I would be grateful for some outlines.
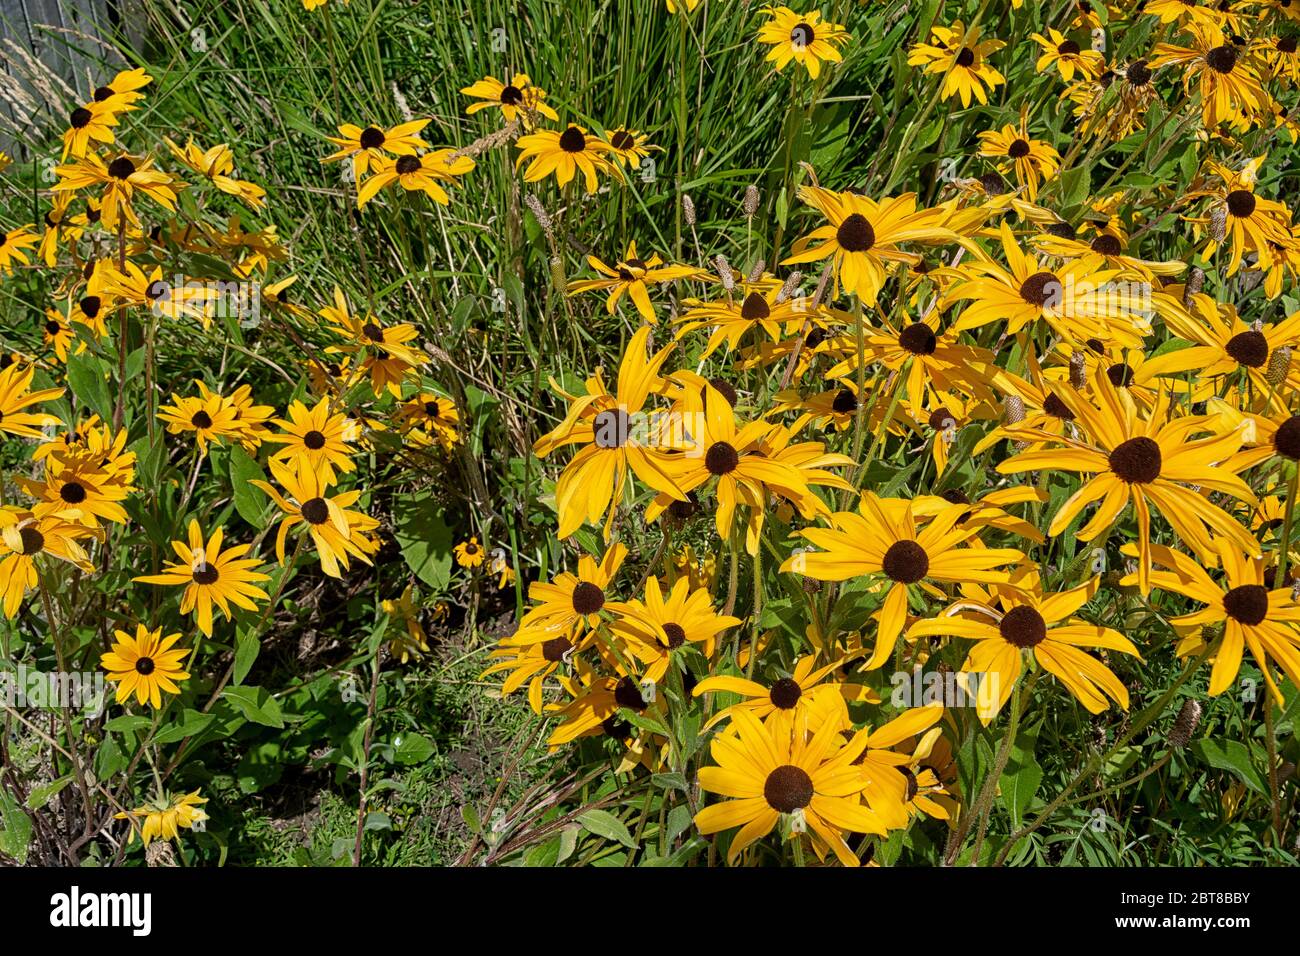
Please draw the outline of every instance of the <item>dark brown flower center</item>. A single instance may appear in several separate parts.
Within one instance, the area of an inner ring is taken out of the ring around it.
[[[1043,409],[1045,413],[1055,418],[1066,421],[1074,421],[1075,415],[1066,404],[1054,393],[1049,392],[1043,404]]]
[[[202,585],[211,585],[217,582],[220,575],[217,567],[212,563],[205,563],[192,571],[192,578],[195,583]]]
[[[71,504],[77,504],[86,500],[87,496],[86,488],[80,483],[75,481],[70,481],[63,484],[59,491],[60,497],[64,502]]]
[[[577,584],[572,594],[572,604],[574,611],[583,616],[598,613],[603,607],[605,603],[605,593],[599,586],[589,582],[583,581]]]
[[[748,321],[758,321],[767,319],[772,313],[765,297],[758,292],[750,292],[742,303],[741,312],[742,318]]]
[[[396,172],[400,175],[408,175],[419,171],[422,167],[421,161],[418,157],[410,155],[402,155],[396,160],[395,167]]]
[[[542,644],[542,654],[545,660],[552,663],[560,663],[573,646],[566,636],[560,636],[547,641]]]
[[[1007,155],[1011,158],[1016,159],[1026,157],[1030,152],[1030,145],[1024,138],[1017,138],[1008,147]]]
[[[960,504],[967,505],[971,504],[971,499],[967,494],[958,489],[950,489],[941,493],[940,497],[951,504]]]
[[[1153,439],[1144,436],[1140,436],[1123,441],[1110,454],[1108,460],[1110,470],[1123,481],[1132,484],[1143,484],[1153,482],[1160,475],[1163,462],[1160,447]]]
[[[924,323],[917,322],[906,327],[899,333],[898,343],[901,348],[915,355],[932,355],[937,349],[937,337],[933,329]]]
[[[1225,351],[1236,361],[1242,365],[1253,368],[1260,368],[1267,364],[1269,353],[1269,346],[1267,338],[1260,332],[1252,330],[1247,330],[1233,336],[1225,346]]]
[[[859,213],[854,213],[847,216],[838,227],[836,235],[837,242],[841,248],[850,253],[866,251],[874,245],[876,236],[873,228],[865,216]]]
[[[141,675],[148,675],[154,672],[155,668],[155,663],[153,659],[147,656],[141,656],[136,660],[134,669]]]
[[[128,179],[136,170],[135,163],[129,158],[124,156],[117,158],[110,162],[107,168],[107,172],[111,177],[122,180]]]
[[[836,395],[832,403],[832,407],[833,411],[839,414],[846,414],[855,411],[858,407],[858,401],[856,396],[849,388],[845,387],[840,390]]]
[[[382,147],[386,138],[384,132],[377,128],[372,126],[364,129],[360,135],[359,140],[360,146],[365,149],[376,149]]]
[[[585,151],[586,141],[584,134],[576,126],[570,126],[560,135],[558,143],[563,151],[574,154]]]
[[[1142,87],[1147,85],[1151,81],[1152,75],[1150,68],[1145,60],[1135,60],[1127,69],[1125,74],[1128,82],[1135,87]]]
[[[500,95],[500,102],[504,105],[513,106],[517,106],[523,103],[524,97],[523,91],[519,88],[513,85],[504,86]]]
[[[329,509],[325,500],[319,496],[303,502],[300,509],[303,518],[313,525],[321,525],[329,520]]]
[[[1118,238],[1109,234],[1101,234],[1092,241],[1091,246],[1092,250],[1106,256],[1118,256],[1122,251],[1122,246]]]
[[[668,640],[668,648],[675,649],[683,645],[686,640],[686,631],[682,626],[676,623],[670,622],[661,626]]]
[[[699,500],[695,492],[688,492],[686,500],[673,500],[668,507],[668,515],[678,521],[684,521],[694,516],[699,511]]]
[[[1135,373],[1131,366],[1126,363],[1115,363],[1108,367],[1106,373],[1109,380],[1116,388],[1128,387],[1132,384],[1135,378]]]
[[[1074,40],[1068,39],[1058,45],[1057,52],[1063,56],[1071,56],[1078,55],[1081,51],[1080,45]]]
[[[770,807],[780,813],[790,813],[808,806],[813,798],[814,790],[811,779],[805,771],[795,765],[784,765],[773,770],[767,777],[764,787],[764,796]]]
[[[45,537],[39,530],[30,526],[25,526],[18,531],[21,543],[21,554],[26,555],[31,555],[39,553],[44,550]]]
[[[1045,640],[1047,630],[1045,620],[1036,609],[1026,606],[1016,606],[1006,613],[999,625],[999,632],[1004,639],[1018,648],[1031,648]]]
[[[905,539],[896,542],[889,547],[882,560],[882,569],[889,578],[897,583],[912,584],[921,580],[929,570],[929,558],[923,547],[913,540]]]
[[[975,62],[975,54],[970,48],[964,48],[957,54],[955,62],[958,67],[969,67]]]
[[[780,678],[770,687],[769,698],[772,704],[779,709],[786,710],[794,708],[802,697],[802,690],[797,682],[790,678]]]
[[[88,125],[94,115],[87,109],[83,107],[78,107],[71,112],[69,120],[71,127],[75,129],[81,129]]]
[[[97,296],[88,296],[81,299],[79,304],[82,312],[89,318],[93,319],[97,316],[101,307],[101,299]]]
[[[814,28],[806,22],[800,22],[791,30],[790,39],[793,46],[797,49],[805,49],[815,41],[816,36]]]
[[[955,423],[955,418],[952,412],[945,407],[942,406],[932,412],[928,419],[928,423],[931,428],[935,430],[943,430]]]
[[[1023,283],[1019,291],[1021,297],[1026,303],[1040,308],[1058,305],[1060,300],[1061,292],[1061,283],[1054,273],[1047,271],[1042,271],[1029,276]]]
[[[1238,55],[1236,49],[1229,45],[1221,45],[1210,50],[1206,55],[1206,64],[1217,73],[1225,75],[1232,72],[1236,64]]]
[[[604,449],[620,448],[627,442],[630,431],[630,418],[622,408],[605,410],[598,413],[593,420],[593,440],[597,447]]]
[[[1250,190],[1234,190],[1226,197],[1226,203],[1229,213],[1236,218],[1249,218],[1255,210],[1257,203],[1256,198]]]
[[[384,335],[382,327],[375,322],[371,321],[364,324],[362,328],[363,335],[372,342],[382,343],[384,339]]]
[[[115,91],[109,86],[101,86],[96,89],[93,94],[93,100],[96,102],[101,102],[115,95]]]
[[[739,456],[735,448],[727,442],[715,442],[707,451],[705,457],[705,467],[712,475],[721,476],[731,473],[739,466]]]
[[[199,410],[191,417],[191,424],[198,429],[206,429],[212,426],[213,422],[209,414],[204,410]]]
[[[648,705],[642,696],[638,684],[630,677],[625,676],[618,681],[614,690],[614,699],[619,706],[640,712],[646,710]]]
[[[626,130],[618,130],[611,136],[610,143],[615,149],[624,150],[628,150],[634,147],[636,142],[634,136]]]
[[[1266,618],[1269,606],[1268,591],[1264,586],[1251,584],[1232,588],[1223,596],[1223,607],[1226,614],[1241,623],[1250,626],[1258,625]]]
[[[1290,418],[1279,426],[1274,435],[1274,447],[1278,454],[1293,460],[1300,460],[1300,414]]]
[[[734,386],[722,377],[713,377],[708,380],[710,385],[730,406],[735,407],[738,400],[738,394]]]
[[[992,196],[1002,195],[1009,191],[1005,180],[997,172],[988,172],[978,178],[985,192]]]
[[[1285,37],[1279,37],[1276,41],[1275,48],[1280,52],[1286,54],[1293,54],[1297,52],[1297,36],[1287,36]]]
[[[304,435],[303,440],[304,446],[310,450],[318,450],[324,447],[326,443],[326,439],[322,432],[314,429],[309,431]]]

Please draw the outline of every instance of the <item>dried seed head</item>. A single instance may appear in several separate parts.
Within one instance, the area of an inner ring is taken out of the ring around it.
[[[1198,701],[1190,698],[1184,702],[1166,740],[1172,749],[1182,749],[1188,745],[1200,721],[1203,711],[1202,707]]]
[[[696,224],[696,211],[692,198],[686,193],[682,193],[681,200],[683,215],[688,226],[694,227]]]
[[[1214,207],[1211,213],[1209,225],[1209,233],[1212,240],[1216,242],[1222,242],[1226,234],[1226,220],[1228,211],[1226,205]]]
[[[777,298],[777,302],[784,302],[794,295],[798,288],[803,276],[801,272],[796,270],[789,275],[783,284]]]
[[[405,122],[412,122],[415,118],[410,108],[406,98],[399,88],[395,81],[392,85],[392,90],[394,101],[399,113],[403,118]]]
[[[1074,350],[1071,355],[1069,363],[1069,379],[1071,386],[1077,390],[1083,389],[1086,383],[1086,356],[1081,350]]]
[[[525,204],[533,214],[549,240],[553,241],[553,224],[548,212],[535,194],[528,194],[525,198]]]
[[[1007,395],[1004,401],[1005,419],[1006,424],[1013,425],[1023,421],[1025,417],[1025,406],[1023,401],[1019,395]]]
[[[752,219],[756,214],[760,200],[760,193],[758,188],[752,184],[746,187],[743,209],[747,219]]]
[[[1193,296],[1199,293],[1203,286],[1205,278],[1205,273],[1200,267],[1193,267],[1189,272],[1185,286],[1184,295],[1184,305],[1190,305]]]
[[[555,290],[559,293],[564,293],[567,286],[567,280],[565,272],[564,263],[562,257],[556,256],[551,258],[549,265],[551,279]]]
[[[749,283],[755,283],[761,278],[765,269],[765,260],[759,259],[753,265],[749,271],[746,281]]]
[[[728,292],[733,291],[735,286],[733,272],[725,256],[719,253],[713,260],[714,268],[720,279],[724,288]]]

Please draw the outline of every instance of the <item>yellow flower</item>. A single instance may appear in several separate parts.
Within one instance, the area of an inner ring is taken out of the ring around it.
[[[453,550],[458,564],[463,567],[470,568],[476,568],[482,565],[485,559],[485,552],[476,535],[456,545]]]
[[[115,630],[116,641],[112,645],[110,652],[101,655],[101,665],[108,673],[108,680],[117,684],[116,699],[119,704],[128,700],[134,692],[139,705],[150,704],[155,710],[162,706],[161,692],[180,694],[178,683],[189,679],[190,675],[182,669],[181,664],[191,651],[183,649],[172,649],[181,636],[178,632],[163,637],[161,628],[150,630],[142,624],[137,624],[135,637],[121,630]]]

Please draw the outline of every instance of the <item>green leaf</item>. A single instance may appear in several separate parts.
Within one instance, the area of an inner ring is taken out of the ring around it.
[[[434,746],[428,739],[418,734],[406,734],[394,741],[394,761],[404,765],[412,765],[421,763],[429,759],[434,752]]]
[[[263,687],[227,687],[222,696],[232,704],[248,721],[275,728],[284,728],[284,720],[279,704]]]
[[[1189,749],[1199,758],[1213,768],[1230,772],[1247,786],[1258,793],[1267,793],[1268,789],[1261,773],[1251,760],[1249,749],[1240,740],[1203,738],[1194,742]]]
[[[128,733],[147,728],[151,726],[151,719],[138,715],[121,715],[106,722],[104,726],[106,730],[118,733]]]
[[[83,403],[105,420],[112,421],[114,406],[106,380],[102,361],[89,353],[77,354],[69,354],[67,364],[67,380],[79,402]]]
[[[229,459],[229,472],[232,488],[232,495],[235,508],[241,518],[260,531],[265,525],[263,518],[267,497],[263,491],[251,483],[254,480],[266,480],[265,473],[257,461],[248,454],[241,445],[231,445]]]
[[[19,865],[25,865],[27,859],[33,828],[32,821],[22,809],[13,795],[6,791],[0,792],[0,852],[16,860]]]
[[[27,809],[34,811],[39,810],[68,785],[73,779],[72,774],[67,774],[49,783],[33,788],[29,794],[26,803]]]
[[[440,507],[428,490],[397,498],[394,505],[395,536],[407,565],[414,574],[437,593],[445,591],[449,584],[452,561],[452,530],[443,519]]]
[[[633,839],[628,829],[619,819],[609,812],[598,809],[593,809],[585,812],[577,818],[582,827],[589,832],[620,844],[631,849],[637,849],[637,844]]]
[[[242,683],[260,653],[260,642],[255,632],[251,630],[240,630],[236,636],[236,650],[232,680],[236,686]]]
[[[1019,827],[1025,813],[1029,807],[1043,779],[1043,772],[1034,755],[1038,733],[1038,727],[1031,730],[1022,730],[1015,740],[1005,769],[1000,781],[1000,790],[1003,803],[1011,817],[1013,827]]]
[[[176,742],[185,738],[195,736],[207,728],[216,717],[212,714],[206,714],[194,709],[186,709],[180,720],[161,729],[154,738],[157,743],[164,744]]]

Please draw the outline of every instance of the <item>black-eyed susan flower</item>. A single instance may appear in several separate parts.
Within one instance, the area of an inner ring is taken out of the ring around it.
[[[628,553],[625,544],[613,543],[599,561],[586,554],[579,558],[576,574],[562,571],[549,582],[535,581],[529,587],[529,599],[536,603],[523,617],[512,641],[520,645],[541,643],[563,635],[573,642],[589,628],[596,627],[608,598],[607,591]]]
[[[409,441],[422,445],[437,443],[445,452],[461,441],[460,427],[461,423],[459,410],[452,399],[429,392],[423,392],[403,402],[399,409],[399,417],[402,424],[404,437]]]
[[[414,585],[408,584],[398,599],[386,599],[381,602],[381,609],[397,627],[398,632],[389,643],[390,651],[402,664],[406,664],[412,657],[418,658],[429,651],[428,636],[421,621],[422,609],[416,602]]]
[[[269,580],[269,575],[253,570],[261,565],[260,559],[245,557],[253,547],[247,543],[222,550],[224,531],[218,526],[206,541],[198,521],[192,518],[189,523],[187,541],[172,541],[172,548],[181,561],[166,565],[161,573],[132,578],[137,582],[184,587],[180,609],[182,614],[195,613],[198,625],[203,634],[210,637],[212,632],[214,604],[228,621],[232,618],[230,604],[254,612],[259,602],[270,598],[256,583]]]
[[[606,310],[612,315],[623,295],[627,294],[642,317],[652,324],[658,322],[648,290],[650,286],[700,276],[701,272],[692,266],[666,265],[657,253],[644,260],[638,256],[636,241],[628,243],[626,254],[611,267],[594,255],[587,256],[588,263],[602,278],[569,282],[567,291],[569,295],[595,290],[607,291]]]
[[[230,438],[238,438],[240,434],[236,409],[221,393],[210,390],[203,381],[195,381],[201,393],[197,396],[183,396],[173,393],[171,405],[161,406],[158,410],[158,418],[166,424],[168,434],[182,434],[192,432],[201,454],[206,455],[209,442]]]
[[[833,723],[842,730],[850,725],[844,694],[846,686],[828,678],[846,663],[840,658],[818,668],[814,654],[799,657],[788,676],[780,676],[764,684],[745,677],[721,674],[708,677],[699,682],[691,693],[696,697],[710,693],[736,694],[743,698],[739,703],[720,709],[709,721],[707,727],[734,718],[737,713],[744,712],[771,724],[782,726],[789,731],[800,725],[819,727],[827,723]]]
[[[68,118],[68,127],[63,134],[63,149],[61,160],[65,161],[69,155],[78,158],[86,157],[88,151],[98,148],[97,144],[110,144],[115,142],[114,128],[119,122],[120,108],[108,102],[102,103],[93,102],[73,108]]]
[[[468,540],[458,543],[453,549],[457,563],[462,567],[473,569],[481,566],[485,559],[485,550],[478,540],[477,536],[471,536]]]
[[[680,500],[686,495],[671,471],[672,463],[666,448],[672,427],[665,415],[644,412],[651,392],[663,385],[658,373],[673,347],[671,343],[652,355],[647,355],[650,326],[641,327],[628,343],[612,394],[599,372],[585,383],[586,395],[570,397],[570,408],[563,422],[534,443],[534,454],[544,458],[565,445],[581,445],[556,482],[556,503],[559,519],[558,537],[570,536],[587,521],[598,522],[608,512],[607,526],[622,496],[630,473],[656,491]]]
[[[250,482],[268,494],[282,513],[276,539],[276,555],[281,564],[285,563],[287,534],[300,524],[310,536],[325,574],[338,579],[349,568],[351,557],[370,565],[370,557],[380,546],[368,533],[378,526],[377,520],[350,508],[361,496],[359,489],[331,494],[328,484],[315,469],[301,462],[295,467],[273,459],[269,464],[273,477],[285,491],[283,495],[270,483],[256,479]]]
[[[373,125],[364,128],[351,124],[339,125],[339,136],[326,136],[328,140],[340,148],[336,152],[324,158],[321,162],[331,162],[351,158],[355,181],[359,183],[375,162],[386,158],[386,154],[416,157],[422,149],[429,149],[429,144],[418,135],[431,120],[421,119],[404,123],[388,129]]]
[[[1077,437],[1062,437],[1032,429],[1008,428],[1006,434],[1017,439],[1044,442],[1046,447],[1022,452],[998,464],[998,471],[1009,475],[1031,470],[1076,472],[1093,475],[1060,507],[1047,530],[1052,537],[1064,531],[1089,503],[1100,502],[1096,511],[1075,536],[1087,542],[1107,531],[1130,502],[1136,515],[1139,547],[1138,585],[1144,595],[1150,590],[1151,509],[1152,505],[1204,562],[1218,560],[1213,538],[1226,537],[1249,554],[1258,554],[1258,544],[1250,532],[1199,492],[1204,487],[1254,505],[1257,497],[1243,481],[1220,465],[1241,446],[1241,431],[1214,432],[1213,420],[1203,416],[1173,416],[1168,395],[1162,395],[1149,417],[1140,416],[1131,400],[1125,401],[1106,373],[1094,377],[1095,404],[1073,390],[1061,389],[1055,393],[1070,410],[1080,431]]]
[[[898,499],[881,499],[869,491],[861,496],[858,513],[837,512],[829,516],[830,528],[805,528],[798,533],[820,551],[801,550],[783,563],[780,570],[823,581],[842,581],[868,574],[880,574],[887,589],[878,617],[877,642],[865,668],[878,669],[887,661],[907,621],[908,588],[914,586],[937,598],[943,595],[937,584],[971,582],[998,583],[1008,580],[1008,572],[998,569],[1022,559],[1022,552],[1011,548],[967,547],[979,530],[962,521],[969,510],[961,503],[936,512],[922,526],[914,502]]]
[[[1014,172],[1016,181],[1024,187],[1031,201],[1036,199],[1041,182],[1054,178],[1059,169],[1060,156],[1050,144],[1030,137],[1027,128],[1027,116],[1022,114],[1019,125],[1007,124],[997,130],[979,133],[981,143],[980,156],[997,160],[1005,173],[1008,166]]]
[[[973,98],[985,105],[988,101],[988,91],[1006,82],[1004,76],[990,65],[988,57],[1005,46],[1005,42],[994,39],[980,39],[981,34],[978,26],[973,26],[968,30],[959,19],[951,27],[933,26],[930,32],[930,41],[915,44],[908,53],[908,65],[922,66],[925,73],[942,77],[942,97],[945,101],[955,95],[960,97],[963,107],[969,106]]]
[[[1010,584],[963,588],[962,599],[941,615],[916,622],[909,630],[909,635],[925,636],[948,635],[976,640],[962,668],[964,673],[979,675],[974,694],[981,719],[987,724],[997,715],[1014,690],[1028,656],[1063,683],[1090,713],[1102,713],[1109,705],[1108,698],[1127,711],[1130,699],[1126,687],[1103,662],[1084,652],[1083,648],[1103,649],[1142,658],[1136,646],[1116,630],[1083,621],[1074,616],[1097,592],[1101,580],[1095,577],[1065,592],[1045,593],[1035,569],[1023,567]]]
[[[648,665],[643,678],[656,682],[662,681],[669,665],[671,652],[690,644],[698,645],[707,658],[713,656],[717,637],[723,632],[740,624],[740,618],[716,613],[708,590],[693,588],[687,577],[678,578],[666,592],[653,574],[646,582],[644,599],[609,603],[607,607],[616,617],[612,627],[614,633],[632,646],[632,653]],[[636,651],[644,647],[651,652],[643,656]]]
[[[475,161],[468,156],[458,154],[450,147],[413,155],[400,155],[394,159],[380,158],[373,161],[370,175],[361,184],[357,194],[358,208],[364,206],[384,187],[394,183],[407,192],[422,191],[440,205],[449,205],[450,199],[442,184],[454,182],[475,167]]]
[[[233,151],[225,144],[219,144],[205,150],[190,139],[183,148],[165,136],[164,141],[176,159],[193,171],[208,180],[219,190],[238,199],[254,209],[262,208],[267,191],[257,184],[237,178],[233,175],[235,167]]]
[[[888,831],[878,814],[861,803],[863,772],[851,762],[866,748],[868,731],[860,731],[846,744],[834,722],[823,724],[810,739],[806,732],[787,733],[781,728],[766,726],[751,714],[740,710],[733,719],[734,732],[715,736],[709,752],[717,765],[702,768],[699,773],[701,789],[730,799],[707,806],[695,815],[696,827],[705,835],[740,827],[730,844],[728,860],[733,862],[747,846],[770,833],[782,814],[799,820],[797,831],[808,827],[829,845],[844,866],[858,866],[860,862],[843,838],[844,832],[884,834]]]
[[[146,848],[154,839],[173,840],[178,839],[181,829],[189,829],[209,819],[201,806],[208,799],[200,797],[197,789],[187,794],[165,796],[132,810],[116,813],[115,819],[130,820],[132,839],[138,832]]]
[[[0,231],[0,275],[6,275],[12,272],[14,263],[27,264],[31,262],[26,251],[38,245],[40,237],[32,231],[30,224]]]
[[[34,513],[11,507],[0,507],[0,593],[3,597],[5,618],[12,619],[16,615],[26,592],[39,586],[40,581],[35,559],[46,557],[69,563],[85,572],[93,572],[93,566],[79,540],[92,536],[92,530],[57,516],[37,517]]]
[[[819,11],[811,10],[805,13],[797,13],[785,6],[763,8],[769,19],[759,28],[758,41],[772,47],[765,59],[772,63],[777,72],[781,72],[792,60],[805,68],[811,78],[818,79],[823,62],[837,63],[842,61],[840,49],[851,37],[842,25],[823,20]]]
[[[39,403],[56,400],[64,394],[64,388],[48,388],[32,391],[31,386],[36,370],[34,365],[15,361],[0,370],[0,432],[22,437],[42,438],[41,428],[59,424],[59,419],[54,415],[26,410]]]
[[[354,422],[341,412],[332,413],[330,400],[323,398],[310,408],[296,399],[287,408],[287,419],[275,419],[274,423],[282,429],[282,433],[267,435],[265,441],[282,446],[272,453],[271,459],[309,468],[319,474],[326,484],[333,484],[336,470],[349,473],[356,467],[351,458],[357,430]]]
[[[466,113],[472,115],[486,109],[499,109],[507,123],[519,119],[525,129],[533,129],[533,113],[558,122],[559,116],[545,101],[546,91],[534,85],[526,73],[514,73],[508,84],[489,75],[467,87],[461,88],[460,93],[475,98],[475,102],[466,107]]]
[[[169,175],[155,168],[152,158],[120,154],[113,157],[106,163],[97,154],[89,153],[73,163],[54,167],[59,179],[53,191],[74,191],[99,187],[102,191],[99,196],[102,226],[111,232],[118,229],[120,218],[132,226],[139,227],[139,219],[133,205],[137,193],[143,194],[170,211],[174,211],[178,191],[185,185]]]
[[[1263,557],[1241,554],[1230,541],[1220,539],[1217,550],[1223,580],[1215,582],[1203,564],[1182,553],[1161,545],[1152,545],[1151,560],[1160,567],[1151,574],[1151,586],[1179,594],[1206,606],[1200,610],[1170,618],[1169,623],[1185,637],[1177,649],[1180,656],[1201,651],[1211,637],[1207,629],[1222,625],[1222,633],[1216,644],[1208,691],[1216,696],[1235,684],[1244,652],[1248,648],[1279,706],[1285,706],[1285,699],[1277,684],[1270,664],[1276,664],[1295,686],[1300,686],[1300,610],[1292,586],[1270,587]],[[1125,545],[1125,553],[1136,554],[1135,546]]]
[[[189,679],[190,674],[183,670],[182,664],[191,651],[174,647],[181,637],[181,633],[173,633],[163,637],[161,628],[151,630],[142,624],[137,624],[135,636],[121,630],[114,630],[115,639],[110,651],[100,656],[100,665],[107,673],[107,679],[116,685],[116,701],[121,704],[133,695],[141,706],[148,704],[158,710],[162,705],[162,693],[180,694],[179,684]]]
[[[587,193],[595,193],[599,187],[599,174],[614,176],[619,174],[618,168],[607,156],[612,152],[609,144],[588,132],[586,128],[571,123],[563,131],[539,130],[520,137],[516,143],[521,152],[516,161],[516,168],[529,161],[524,177],[525,182],[537,182],[553,174],[559,186],[564,187],[581,171]]]
[[[1096,79],[1105,68],[1105,56],[1091,49],[1082,49],[1079,43],[1050,27],[1046,36],[1040,33],[1032,33],[1032,38],[1043,50],[1034,67],[1040,73],[1055,68],[1065,82],[1071,82],[1077,74],[1086,79]]]
[[[1156,43],[1149,62],[1153,69],[1171,65],[1181,67],[1184,72],[1184,87],[1189,93],[1194,83],[1200,93],[1203,124],[1212,129],[1242,110],[1253,113],[1267,109],[1268,98],[1252,61],[1245,50],[1236,46],[1218,26],[1192,23],[1186,27],[1192,38],[1192,46],[1184,47],[1169,43]]]
[[[648,139],[640,130],[619,127],[606,131],[606,140],[609,145],[609,153],[616,161],[633,169],[640,168],[649,157],[651,152],[660,150],[661,147],[651,144]]]
[[[903,251],[898,244],[907,242],[942,243],[957,240],[957,235],[943,225],[943,215],[935,210],[917,208],[916,196],[910,193],[878,201],[849,192],[839,193],[818,187],[802,186],[799,190],[799,197],[815,208],[829,221],[828,225],[817,228],[796,243],[792,255],[782,261],[787,265],[832,258],[837,285],[860,297],[867,306],[874,306],[878,294],[885,281],[887,267],[894,263],[916,263],[920,257],[914,253]]]

